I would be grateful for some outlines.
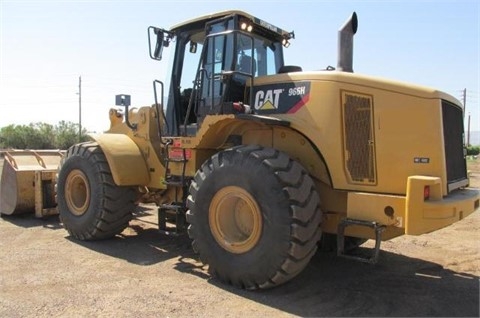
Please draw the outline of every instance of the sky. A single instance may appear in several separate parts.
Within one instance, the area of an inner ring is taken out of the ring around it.
[[[237,9],[245,11],[285,30],[294,30],[296,37],[285,51],[286,64],[300,66],[305,70],[323,70],[329,65],[336,66],[337,54],[337,32],[354,10],[358,16],[358,30],[354,40],[353,68],[356,73],[377,76],[437,88],[463,101],[463,90],[466,89],[466,122],[470,115],[471,131],[480,131],[480,1],[424,1],[420,0],[386,1],[269,1],[265,0],[247,1],[31,1],[0,1],[0,127],[43,122],[55,125],[62,120],[79,123],[79,77],[81,77],[81,96],[82,126],[91,132],[100,132],[109,128],[108,110],[115,106],[115,94],[128,94],[132,96],[132,106],[139,107],[153,104],[152,81],[156,79],[165,81],[168,68],[168,56],[160,62],[149,59],[147,31],[148,26],[168,28],[182,21],[220,10]]]

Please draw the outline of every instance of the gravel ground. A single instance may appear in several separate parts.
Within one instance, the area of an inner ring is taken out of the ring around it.
[[[168,237],[157,233],[155,212],[152,205],[140,205],[130,226],[114,239],[98,242],[81,242],[71,239],[56,216],[41,220],[29,215],[0,218],[0,317],[129,317],[133,316],[194,317],[335,316],[437,316],[479,317],[480,237],[480,214],[479,210],[463,220],[447,228],[422,236],[403,236],[383,243],[379,263],[374,266],[336,257],[333,253],[317,253],[304,271],[289,283],[267,291],[248,292],[225,285],[210,276],[206,268],[199,263],[187,237]],[[480,186],[480,174],[476,171],[472,177],[472,185]],[[374,242],[368,241],[362,249],[370,248]]]

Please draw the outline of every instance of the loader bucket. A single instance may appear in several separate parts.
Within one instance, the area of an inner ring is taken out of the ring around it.
[[[54,186],[55,188],[55,178],[58,166],[63,155],[62,151],[54,150],[13,150],[3,152],[4,159],[1,177],[0,192],[0,213],[9,215],[35,212],[36,218],[58,213],[56,207]]]

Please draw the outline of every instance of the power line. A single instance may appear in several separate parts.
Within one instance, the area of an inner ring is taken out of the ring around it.
[[[25,101],[26,102],[18,102],[4,103],[0,103],[0,107],[7,107],[17,105],[30,105],[35,106],[33,105],[38,105],[38,103]],[[43,101],[42,100],[41,105],[58,104],[70,104],[75,102],[77,101],[73,99],[71,100],[65,100],[47,101]]]

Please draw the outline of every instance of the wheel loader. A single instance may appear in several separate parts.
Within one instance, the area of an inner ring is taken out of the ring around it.
[[[318,71],[304,71],[301,67],[285,63],[283,52],[295,38],[294,34],[242,11],[230,10],[199,17],[167,29],[148,27],[150,58],[160,61],[168,53],[171,62],[166,82],[153,80],[154,105],[133,109],[130,95],[120,94],[115,97],[116,106],[109,111],[110,127],[106,133],[91,135],[91,141],[72,146],[61,159],[56,180],[56,197],[61,221],[72,237],[81,240],[97,240],[110,238],[122,232],[128,226],[139,197],[157,203],[159,231],[171,235],[188,234],[201,261],[207,264],[210,272],[224,282],[246,289],[270,288],[289,281],[302,271],[319,247],[336,250],[339,256],[371,263],[377,263],[381,242],[402,235],[419,235],[445,227],[469,215],[479,207],[479,191],[469,188],[463,137],[463,109],[458,99],[435,89],[353,73],[353,38],[358,26],[357,14],[353,13],[338,32],[338,65]],[[351,249],[368,239],[375,240],[375,245],[367,255],[352,254]]]

